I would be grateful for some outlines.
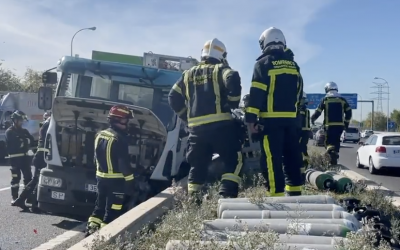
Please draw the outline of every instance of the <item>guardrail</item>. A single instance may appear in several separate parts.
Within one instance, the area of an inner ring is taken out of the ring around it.
[[[159,218],[166,212],[173,207],[174,201],[174,195],[178,189],[185,188],[187,184],[187,177],[177,182],[177,188],[168,188],[157,195],[142,203],[127,212],[109,224],[98,232],[84,239],[68,249],[69,250],[84,250],[91,249],[95,243],[96,238],[101,239],[105,239],[108,243],[120,236],[123,237],[124,232],[135,234],[141,230],[146,224],[155,222]]]

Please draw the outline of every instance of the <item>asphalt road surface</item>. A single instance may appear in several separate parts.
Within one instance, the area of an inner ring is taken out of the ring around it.
[[[47,214],[34,214],[27,211],[23,211],[19,208],[10,206],[11,199],[10,186],[10,179],[11,177],[10,166],[0,165],[0,250],[29,250],[34,249],[60,235],[82,224],[82,221],[72,218]],[[75,237],[71,239],[68,245],[69,246],[83,238],[83,233],[79,233]],[[52,247],[40,248],[43,249],[66,249],[66,244],[62,244],[54,248]]]
[[[387,170],[383,170],[377,175],[371,175],[368,170],[368,168],[360,169],[356,167],[356,155],[359,145],[354,143],[348,142],[341,144],[339,163],[343,165],[347,168],[379,184],[400,195],[400,166],[398,168]],[[316,146],[312,146],[312,139],[309,142],[309,148]],[[316,147],[322,150],[325,149],[322,147]]]

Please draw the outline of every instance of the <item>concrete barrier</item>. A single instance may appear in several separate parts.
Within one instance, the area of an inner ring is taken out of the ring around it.
[[[69,250],[87,250],[94,246],[96,238],[111,242],[119,236],[123,236],[125,232],[129,232],[133,234],[137,233],[146,225],[154,222],[168,210],[172,209],[175,193],[182,188],[186,188],[187,182],[187,178],[185,178],[177,183],[177,188],[168,188],[157,195],[142,203],[127,212],[103,228],[98,232],[84,239],[68,249]]]

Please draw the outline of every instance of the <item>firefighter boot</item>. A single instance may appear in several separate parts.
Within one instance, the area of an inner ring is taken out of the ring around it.
[[[13,204],[18,197],[19,191],[19,183],[18,186],[16,185],[11,186],[11,194],[12,198],[11,205],[13,205]]]
[[[100,229],[100,225],[94,222],[89,222],[86,229],[85,238],[91,235]]]
[[[21,193],[17,199],[16,199],[12,202],[12,206],[16,206],[22,208],[22,209],[26,209],[27,208],[25,203],[29,195],[30,190],[25,188]]]

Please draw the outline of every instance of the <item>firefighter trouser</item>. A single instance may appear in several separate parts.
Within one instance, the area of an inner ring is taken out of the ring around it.
[[[300,133],[300,137],[299,141],[300,145],[300,149],[302,154],[303,164],[301,170],[303,176],[305,173],[306,167],[308,166],[309,162],[309,156],[307,150],[307,149],[309,138],[310,131],[308,130],[301,130]]]
[[[15,199],[14,200],[18,198],[19,188],[21,177],[21,173],[22,171],[23,178],[23,182],[25,186],[32,180],[31,161],[31,157],[27,156],[22,156],[20,157],[10,158],[10,162],[11,168],[10,167],[12,177],[11,180],[11,191],[12,199]]]
[[[340,138],[343,131],[344,130],[344,126],[325,126],[325,148],[327,153],[330,157],[330,164],[332,164],[336,165],[338,161],[339,157],[340,145]]]
[[[99,228],[104,226],[111,222],[120,216],[123,212],[122,208],[124,200],[125,188],[125,179],[108,179],[97,177],[97,197],[94,210],[92,214],[88,220],[88,227],[97,227]]]
[[[196,133],[190,133],[188,141],[189,143],[189,148],[187,154],[187,158],[188,162],[191,166],[188,179],[188,193],[196,193],[201,191],[203,185],[206,181],[209,167],[214,153],[218,154],[224,163],[225,168],[222,175],[219,193],[225,197],[237,197],[238,193],[239,184],[241,180],[241,172],[243,164],[241,150],[241,144],[239,139],[239,135],[235,133],[236,129],[233,125],[227,124],[229,125],[218,127],[210,131],[204,131]]]
[[[285,190],[288,195],[301,195],[303,180],[301,174],[302,158],[299,141],[298,129],[295,123],[293,126],[264,126],[264,136],[261,142],[261,152],[260,165],[262,173],[266,181],[266,187],[270,196],[284,196]],[[285,159],[285,165],[283,168],[283,159]]]

